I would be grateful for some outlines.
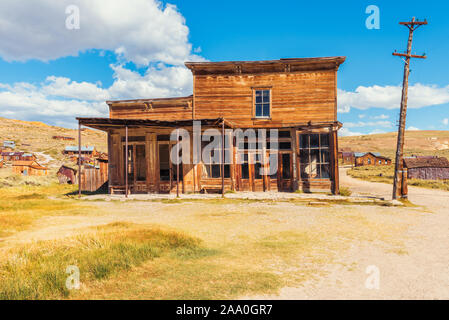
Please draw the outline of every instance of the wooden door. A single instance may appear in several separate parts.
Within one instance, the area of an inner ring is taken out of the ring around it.
[[[284,191],[284,192],[293,190],[292,189],[292,155],[289,151],[288,153],[279,153],[278,170],[278,177],[279,183],[278,187],[280,191]]]

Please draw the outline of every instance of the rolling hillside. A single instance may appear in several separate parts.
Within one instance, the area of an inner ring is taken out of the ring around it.
[[[422,155],[431,155],[449,157],[449,131],[406,131],[405,138],[405,146],[404,150],[406,157],[413,154]],[[366,152],[370,151],[379,152],[393,159],[393,161],[396,149],[397,133],[392,131],[391,133],[344,137],[339,137],[339,149],[348,148],[358,152]]]
[[[41,152],[57,160],[63,160],[61,152],[66,145],[78,145],[78,131],[75,129],[69,129],[47,125],[41,122],[33,122],[0,118],[0,144],[5,140],[15,140],[18,151]],[[405,151],[406,155],[416,154],[425,155],[435,155],[449,157],[449,131],[407,131],[406,136]],[[339,137],[339,149],[349,148],[357,152],[365,152],[370,151],[379,152],[394,159],[397,132],[390,133],[343,137]],[[82,145],[94,145],[98,151],[107,152],[107,138],[105,133],[97,130],[86,129],[82,131]],[[73,141],[65,141],[52,139],[53,135],[62,136],[69,136],[76,139]]]
[[[33,122],[0,118],[0,145],[2,145],[4,140],[12,140],[16,142],[16,150],[37,153],[42,153],[55,159],[49,163],[55,167],[63,158],[62,151],[66,145],[78,145],[78,131],[74,129],[69,129],[47,125],[41,122]],[[107,152],[107,136],[104,132],[88,129],[82,130],[82,145],[94,145],[98,151]],[[75,138],[74,141],[53,140],[51,136],[66,136]],[[42,155],[38,155],[38,159],[45,161]]]

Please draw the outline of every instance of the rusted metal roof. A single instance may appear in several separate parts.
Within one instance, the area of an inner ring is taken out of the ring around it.
[[[408,168],[408,169],[415,168],[432,168],[430,167],[439,168],[449,168],[449,163],[448,159],[444,157],[424,158],[418,158],[414,157],[412,158],[404,158],[404,166]]]

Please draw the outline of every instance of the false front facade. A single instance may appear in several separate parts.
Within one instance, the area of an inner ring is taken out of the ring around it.
[[[345,57],[329,57],[325,58],[305,58],[264,61],[202,62],[185,63],[193,75],[193,96],[175,98],[108,101],[110,118],[78,118],[80,124],[108,132],[109,174],[109,189],[111,193],[119,192],[146,193],[235,191],[302,191],[326,190],[339,193],[337,150],[337,132],[341,125],[337,120],[337,71]],[[174,160],[173,154],[183,161]]]

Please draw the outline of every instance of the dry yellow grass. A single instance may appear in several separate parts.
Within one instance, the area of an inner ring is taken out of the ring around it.
[[[133,201],[127,202],[87,202],[64,197],[68,187],[54,185],[47,187],[4,188],[0,193],[6,201],[1,203],[6,213],[19,223],[8,227],[11,232],[27,227],[43,215],[83,215],[83,221],[91,221],[99,226],[78,228],[75,236],[54,241],[34,242],[16,247],[7,246],[0,250],[1,260],[0,275],[3,285],[2,298],[53,299],[228,299],[254,294],[273,294],[285,286],[297,286],[306,281],[322,275],[325,266],[332,262],[354,242],[373,241],[383,242],[387,251],[403,252],[403,236],[414,216],[404,208],[329,203],[324,207],[311,207],[299,201],[212,200],[148,202]],[[67,291],[63,285],[66,278],[65,269],[70,264],[80,266],[82,286],[80,290]],[[90,206],[95,210],[82,210],[83,206]],[[113,215],[115,223],[101,221],[110,221]],[[51,194],[57,198],[47,198]]]
[[[42,217],[52,215],[69,215],[80,214],[88,212],[90,207],[88,204],[77,202],[64,197],[65,194],[73,191],[75,187],[67,185],[59,185],[55,183],[43,186],[23,185],[15,187],[0,188],[0,238],[10,235],[15,232],[24,230],[32,225],[34,221]],[[53,200],[48,198],[53,196]]]
[[[394,166],[368,166],[356,167],[352,169],[348,170],[347,174],[353,177],[369,181],[376,182],[389,183],[393,184],[394,172]],[[411,179],[407,179],[408,186],[414,186],[432,189],[439,189],[449,191],[449,180],[431,180]]]

